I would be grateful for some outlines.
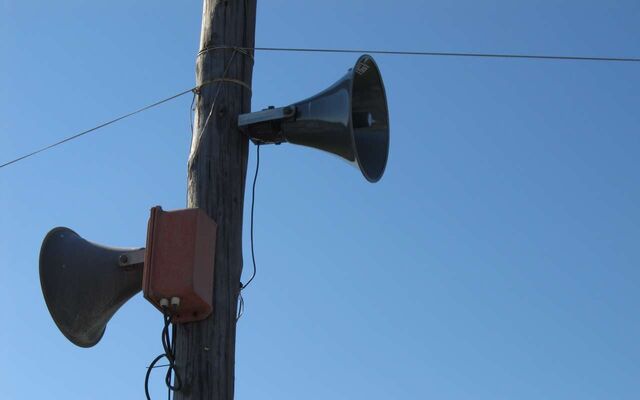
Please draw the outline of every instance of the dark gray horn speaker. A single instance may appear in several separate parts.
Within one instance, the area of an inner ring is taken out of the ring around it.
[[[363,54],[347,74],[327,89],[309,98],[285,107],[268,109],[239,116],[238,124],[251,138],[256,144],[287,142],[323,150],[339,156],[358,167],[369,182],[377,182],[383,175],[386,165],[389,147],[389,118],[385,90],[379,69],[371,56]]]
[[[73,343],[82,347],[92,347],[102,338],[108,321],[119,308],[142,288],[143,259],[144,249],[111,248],[92,243],[84,239],[71,229],[59,227],[49,231],[42,244],[39,263],[40,281],[44,297],[51,316],[62,333]]]

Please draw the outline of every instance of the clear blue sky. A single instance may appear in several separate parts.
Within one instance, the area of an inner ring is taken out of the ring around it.
[[[344,162],[316,151],[289,145],[263,148],[256,209],[257,278],[245,293],[246,313],[238,325],[236,399],[640,399],[640,167],[640,64],[630,64],[377,56],[388,94],[393,138],[387,171],[381,182],[372,186]],[[161,315],[138,294],[112,320],[102,341],[92,349],[79,349],[65,339],[52,322],[42,298],[38,275],[38,253],[42,238],[53,226],[68,226],[90,240],[116,246],[143,246],[149,209],[156,204],[172,210],[185,206],[186,166],[189,143],[189,95],[0,171],[0,303],[3,309],[0,336],[0,378],[3,399],[142,399],[145,366],[160,350]],[[192,86],[201,19],[201,1],[1,1],[0,11],[0,162]],[[640,4],[636,1],[261,1],[258,7],[256,44],[262,46],[378,48],[382,49],[536,53],[639,57],[640,53]],[[356,55],[257,53],[254,72],[253,109],[285,104],[307,97],[334,82],[357,59]],[[155,399],[165,395],[161,373],[152,380]],[[246,273],[251,267],[245,228]]]

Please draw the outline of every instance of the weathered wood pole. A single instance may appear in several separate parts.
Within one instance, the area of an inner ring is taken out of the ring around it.
[[[254,48],[256,0],[204,0],[199,55],[196,62],[196,83],[203,86],[197,96],[192,144],[188,165],[188,206],[204,209],[218,224],[214,280],[213,314],[206,320],[177,326],[176,367],[182,377],[183,388],[174,394],[177,400],[232,400],[234,396],[235,342],[236,334],[236,310],[243,262],[242,253],[242,224],[248,149],[248,138],[237,129],[237,115],[250,111],[251,91],[234,80],[251,85],[253,62],[253,51],[237,51],[232,48]],[[223,78],[230,80],[216,81]]]

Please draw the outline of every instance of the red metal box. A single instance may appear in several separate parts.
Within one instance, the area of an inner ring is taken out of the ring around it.
[[[148,227],[143,276],[143,296],[162,311],[160,304],[161,299],[166,299],[170,302],[175,296],[181,300],[178,307],[168,306],[174,322],[181,323],[205,319],[212,312],[214,266],[216,232],[217,224],[201,209],[188,209],[164,212],[160,206],[152,207]]]

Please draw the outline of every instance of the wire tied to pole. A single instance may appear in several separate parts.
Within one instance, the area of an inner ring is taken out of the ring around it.
[[[236,315],[236,322],[241,318],[244,313],[244,299],[242,294],[243,286],[242,282],[240,282],[240,286],[238,294],[238,307]]]
[[[206,81],[199,85],[194,88],[193,91],[195,94],[200,95],[201,91],[202,88],[208,85],[215,83],[224,82],[237,84],[247,89],[251,92],[251,88],[247,83],[240,80],[229,78],[217,78],[210,80]]]
[[[213,113],[218,97],[220,93],[221,86],[218,86],[214,95],[209,112],[207,116],[201,129],[197,133],[197,138],[204,133],[207,127]],[[236,55],[238,51],[234,51],[231,56],[226,65],[221,78],[216,78],[213,80],[218,79],[223,80],[227,79],[227,74],[232,62]],[[190,158],[198,149],[193,147],[193,141],[194,137],[192,132],[192,140],[190,152]],[[201,86],[201,85],[195,87],[194,90]],[[193,91],[198,95],[201,93]]]
[[[253,63],[254,61],[254,56],[248,51],[253,49],[251,48],[222,45],[220,46],[207,46],[202,49],[197,53],[196,58],[201,56],[209,52],[217,50],[233,50],[242,54],[250,58]]]
[[[221,46],[216,46],[206,47],[202,49],[198,52],[197,57],[198,57],[211,51],[218,50],[233,50],[232,55],[228,63],[225,67],[222,78],[217,78],[206,81],[197,86],[193,89],[194,93],[199,95],[202,88],[210,84],[221,82],[225,82],[237,84],[243,86],[251,92],[251,86],[245,82],[240,80],[226,77],[227,72],[236,54],[239,53],[248,56],[253,63],[254,60],[253,55],[245,48],[230,46],[223,45]]]
[[[254,60],[253,55],[246,48],[222,45],[223,46],[216,46],[206,47],[202,49],[197,53],[197,58],[211,51],[218,50],[233,50],[233,53],[228,63],[225,67],[225,70],[222,77],[209,80],[206,81],[197,86],[193,89],[194,93],[199,95],[202,88],[210,84],[221,82],[225,82],[237,84],[246,88],[251,92],[252,89],[250,85],[243,81],[236,79],[226,77],[226,74],[236,54],[239,53],[248,56],[253,64]]]

